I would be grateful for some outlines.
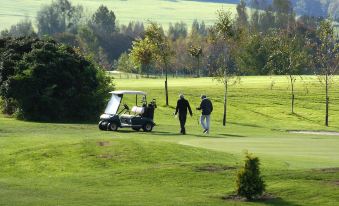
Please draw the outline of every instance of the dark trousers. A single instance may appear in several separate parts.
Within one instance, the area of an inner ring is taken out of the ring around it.
[[[180,123],[181,131],[182,134],[186,134],[185,126],[187,117],[187,115],[180,115],[179,113],[179,119]]]

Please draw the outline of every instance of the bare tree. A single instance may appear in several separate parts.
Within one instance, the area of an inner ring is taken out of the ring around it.
[[[297,77],[301,72],[301,70],[307,67],[307,53],[302,49],[302,45],[298,44],[296,35],[284,32],[277,32],[269,38],[270,43],[272,52],[265,67],[272,71],[273,73],[281,75],[285,75],[289,80],[290,87],[291,91],[291,113],[294,114],[295,92],[295,84]]]
[[[329,102],[330,104],[329,92],[332,82],[333,75],[335,75],[339,65],[339,45],[338,41],[335,37],[333,28],[330,21],[326,20],[320,23],[320,26],[317,32],[318,36],[318,41],[316,44],[316,54],[314,59],[315,61],[316,73],[318,76],[319,82],[323,85],[325,85],[325,102],[326,106],[325,117],[325,125],[328,126],[329,124]]]
[[[329,89],[332,83],[332,79],[338,68],[339,62],[339,44],[334,34],[334,30],[330,21],[326,20],[321,22],[320,26],[317,32],[318,37],[318,41],[316,47],[315,61],[316,73],[318,76],[319,82],[323,85],[325,85],[325,102],[326,106],[325,117],[325,125],[329,127],[329,105],[330,101],[329,94]]]
[[[221,44],[223,52],[221,52],[218,59],[220,67],[215,73],[215,78],[224,85],[224,99],[223,122],[223,126],[226,126],[227,114],[227,99],[228,87],[230,83],[233,78],[239,79],[239,72],[237,68],[233,63],[231,53],[235,50],[236,44],[234,37],[235,37],[235,31],[233,27],[233,23],[231,15],[231,12],[227,12],[223,10],[219,10],[217,14],[218,14],[218,18],[214,26],[210,32],[210,39],[216,44]]]

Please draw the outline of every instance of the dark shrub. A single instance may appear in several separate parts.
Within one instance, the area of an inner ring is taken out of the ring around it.
[[[12,99],[16,102],[18,114],[25,119],[43,121],[62,121],[87,120],[95,118],[102,110],[108,93],[113,88],[110,85],[110,79],[90,61],[85,58],[74,49],[68,46],[49,40],[30,40],[26,50],[18,54],[14,51],[8,55],[5,51],[1,61],[10,63],[8,67],[3,66],[2,73],[6,74],[0,82],[1,90],[1,95],[5,101],[8,99]],[[8,44],[12,43],[18,44],[16,40],[10,39]],[[13,55],[16,56],[15,62],[12,58]]]
[[[260,173],[259,165],[260,165],[258,157],[254,157],[247,153],[246,156],[245,162],[245,166],[238,172],[237,177],[237,195],[244,197],[245,197],[250,200],[262,195],[265,190],[265,185]]]

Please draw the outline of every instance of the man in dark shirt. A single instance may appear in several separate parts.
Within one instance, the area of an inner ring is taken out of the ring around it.
[[[180,133],[185,135],[186,134],[185,125],[187,117],[187,109],[189,112],[191,117],[193,115],[189,102],[185,99],[183,94],[182,93],[179,97],[179,101],[178,99],[175,113],[176,116],[179,112],[179,118],[181,129]]]
[[[202,95],[201,97],[202,101],[201,102],[200,107],[197,108],[197,110],[202,110],[202,114],[200,120],[201,126],[202,126],[204,130],[203,133],[208,134],[209,134],[210,126],[210,116],[213,110],[213,106],[211,101],[205,96],[207,95]]]

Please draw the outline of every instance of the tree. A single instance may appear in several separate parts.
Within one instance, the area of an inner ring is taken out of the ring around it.
[[[317,45],[316,43],[315,62],[316,73],[318,77],[321,84],[325,84],[325,104],[326,108],[325,115],[325,125],[329,127],[329,105],[330,101],[329,96],[329,87],[331,86],[332,80],[333,75],[336,74],[339,64],[339,44],[335,37],[333,28],[330,21],[326,20],[321,22],[320,26],[317,32],[318,40]]]
[[[291,113],[294,114],[295,90],[295,84],[297,77],[303,69],[307,67],[307,61],[308,57],[307,53],[303,49],[303,45],[299,45],[298,43],[296,34],[281,32],[280,33],[274,32],[270,38],[271,51],[272,51],[268,59],[268,61],[265,67],[272,71],[273,73],[281,75],[286,75],[289,79],[290,86],[291,92]]]
[[[2,31],[0,36],[5,37],[5,36],[14,37],[19,37],[36,35],[31,21],[27,19],[26,19],[14,25],[12,25],[10,29]]]
[[[155,56],[155,46],[150,41],[147,37],[144,39],[139,39],[133,42],[133,44],[132,49],[130,53],[130,57],[134,63],[139,69],[140,67],[140,73],[146,73],[148,77],[151,70],[151,66],[154,62],[156,57]]]
[[[243,41],[242,47],[242,51],[237,53],[237,65],[245,74],[250,75],[266,75],[270,73],[270,68],[265,67],[271,53],[271,49],[269,46],[270,44],[268,40],[270,39],[268,35],[254,33],[254,34],[250,35],[245,39]]]
[[[138,67],[135,67],[132,60],[131,61],[131,57],[125,52],[119,58],[115,66],[115,68],[116,70],[125,72],[130,73],[140,73],[140,70],[138,70]]]
[[[110,11],[106,6],[102,5],[101,5],[93,15],[89,23],[93,30],[97,35],[98,36],[105,39],[109,38],[116,30],[116,25],[115,20],[116,22],[116,17],[113,11]]]
[[[236,8],[237,10],[237,16],[238,14],[236,21],[238,26],[244,27],[248,27],[248,15],[246,9],[246,2],[243,0],[241,0],[239,4],[238,4]]]
[[[196,59],[198,65],[197,66],[197,77],[200,77],[200,59],[203,53],[202,52],[202,47],[200,46],[194,46],[192,44],[188,50],[188,53],[193,57]]]
[[[291,25],[295,18],[295,16],[293,13],[293,6],[290,0],[273,0],[272,4],[273,10],[275,13],[275,27],[278,28],[282,29],[287,28]]]
[[[243,168],[238,172],[237,177],[236,183],[237,187],[237,195],[244,197],[245,197],[249,200],[251,200],[261,195],[262,195],[265,190],[265,184],[263,179],[260,173],[260,164],[259,159],[258,157],[254,157],[251,155],[247,153],[246,155],[245,164]]]
[[[1,62],[5,63],[2,69],[2,73],[6,73],[6,78],[1,81],[1,97],[5,99],[14,100],[19,117],[27,120],[50,121],[58,121],[87,120],[96,118],[97,114],[103,109],[108,92],[112,90],[111,81],[107,76],[90,61],[82,56],[77,50],[63,44],[59,44],[52,40],[43,40],[26,38],[24,39],[4,39],[5,43],[3,48],[18,48],[11,51],[12,56],[17,55],[15,63],[11,58],[6,51],[2,50],[1,55],[2,57]],[[17,45],[19,41],[31,46],[24,49]]]
[[[70,1],[66,0],[57,0],[48,5],[44,6],[38,11],[37,16],[37,21],[38,33],[40,36],[47,35],[51,35],[64,32],[76,33],[78,27],[83,17],[83,6],[73,6]]]
[[[224,100],[223,121],[223,126],[226,126],[227,112],[227,98],[228,86],[230,82],[234,77],[238,77],[239,71],[235,66],[231,56],[231,52],[235,50],[235,32],[233,26],[233,22],[231,17],[231,13],[219,9],[218,14],[218,18],[214,26],[214,29],[211,33],[213,34],[214,42],[220,42],[223,48],[222,47],[223,52],[220,55],[218,60],[220,65],[219,69],[215,72],[216,79],[224,85]]]
[[[203,20],[200,24],[197,19],[195,19],[192,24],[191,29],[191,36],[195,35],[206,36],[207,34],[207,30],[204,22]]]
[[[176,22],[174,25],[174,26],[170,23],[168,31],[168,37],[173,41],[177,40],[179,38],[186,38],[187,36],[187,25],[183,22]]]
[[[159,25],[153,22],[151,22],[149,26],[147,28],[145,32],[145,37],[153,46],[154,44],[154,53],[156,60],[162,64],[164,68],[165,72],[165,86],[166,106],[168,106],[169,105],[168,100],[168,68],[170,61],[170,59],[173,55],[173,51],[171,50],[169,42],[162,29]]]
[[[138,22],[138,21],[136,22],[129,22],[127,26],[125,25],[121,25],[119,28],[119,32],[124,35],[126,35],[132,39],[134,40],[138,38],[143,38],[144,36],[145,29],[144,28],[144,24],[142,22]]]

